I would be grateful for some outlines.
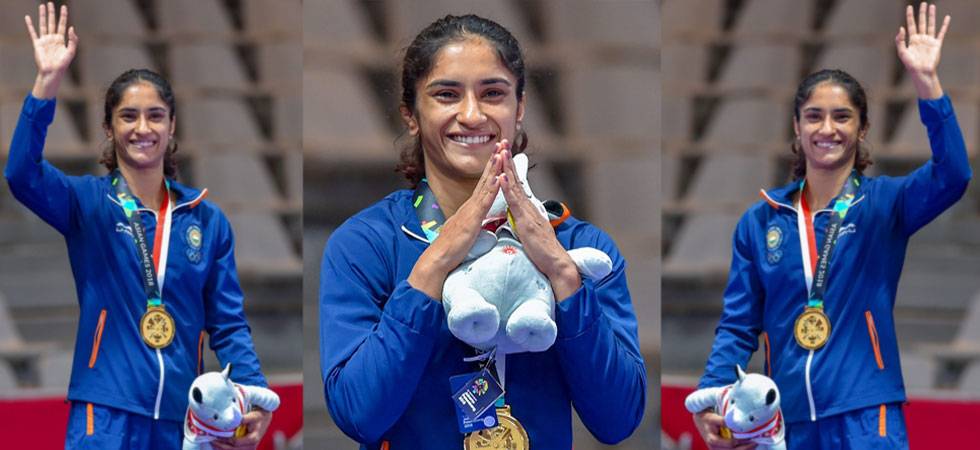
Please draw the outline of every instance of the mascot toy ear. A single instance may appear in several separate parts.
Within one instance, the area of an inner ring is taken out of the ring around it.
[[[192,397],[195,402],[199,404],[203,402],[203,397],[202,393],[198,387],[193,387],[192,390]]]
[[[736,365],[736,374],[738,382],[740,382],[744,379],[746,375],[745,373],[740,366],[741,365]]]
[[[773,403],[776,399],[776,391],[773,389],[769,389],[766,396],[766,405],[772,405]]]
[[[231,363],[227,363],[225,368],[221,373],[222,376],[226,381],[229,380],[231,368]]]

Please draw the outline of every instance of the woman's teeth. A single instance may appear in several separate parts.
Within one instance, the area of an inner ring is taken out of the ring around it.
[[[489,142],[492,136],[486,135],[480,136],[451,136],[451,139],[454,141],[466,144],[483,144]]]

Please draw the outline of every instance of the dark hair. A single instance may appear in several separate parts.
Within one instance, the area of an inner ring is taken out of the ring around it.
[[[495,48],[502,63],[517,80],[516,95],[519,103],[523,97],[526,77],[524,60],[521,48],[517,40],[506,28],[491,20],[474,15],[455,16],[447,15],[431,24],[420,32],[406,49],[401,67],[402,71],[401,82],[402,91],[401,106],[409,108],[415,116],[415,103],[417,98],[416,83],[430,72],[436,55],[448,43],[472,37],[482,38]],[[402,148],[396,171],[401,173],[409,180],[413,187],[425,176],[424,157],[421,140],[417,138]],[[523,152],[527,146],[528,140],[526,132],[519,127],[512,147],[515,154]]]
[[[795,94],[793,114],[795,122],[799,122],[801,115],[801,107],[810,97],[817,86],[823,83],[832,83],[842,88],[846,91],[851,102],[857,109],[859,114],[859,130],[864,131],[869,126],[867,96],[864,89],[856,79],[845,71],[837,69],[824,69],[809,75],[801,82]],[[798,140],[794,139],[791,149],[795,156],[792,166],[793,178],[802,179],[806,174],[806,158]],[[859,142],[855,157],[855,168],[860,175],[864,170],[873,163],[867,148]]]
[[[114,110],[120,103],[127,88],[137,83],[146,82],[153,86],[162,100],[166,103],[169,109],[169,119],[173,121],[176,111],[175,98],[171,87],[167,80],[157,73],[147,69],[130,69],[118,76],[111,84],[107,90],[105,96],[103,127],[108,130],[112,130],[112,115]],[[177,165],[175,155],[178,149],[176,140],[171,139],[170,144],[166,150],[163,163],[165,177],[173,179],[177,178]],[[104,148],[99,162],[105,166],[110,172],[117,169],[118,164],[114,140],[110,139],[108,145]]]

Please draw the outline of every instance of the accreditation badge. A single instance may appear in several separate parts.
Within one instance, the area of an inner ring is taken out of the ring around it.
[[[171,315],[165,310],[163,306],[153,306],[148,308],[141,318],[140,323],[140,334],[145,343],[152,348],[159,349],[166,347],[173,341],[175,333],[175,324]]]
[[[804,311],[796,320],[794,326],[794,335],[797,342],[800,346],[808,350],[815,350],[820,348],[825,345],[829,337],[831,330],[831,325],[829,319],[822,308],[807,307]]]
[[[517,419],[512,416],[510,406],[506,405],[496,409],[498,425],[494,427],[480,430],[469,434],[464,441],[464,450],[529,450],[529,439],[526,431]]]

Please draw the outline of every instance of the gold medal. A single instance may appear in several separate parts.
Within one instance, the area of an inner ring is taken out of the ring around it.
[[[820,348],[825,345],[829,337],[831,330],[831,325],[829,319],[821,308],[816,308],[808,307],[796,320],[794,326],[794,335],[797,342],[801,347],[810,350],[815,350]]]
[[[505,406],[497,409],[498,426],[481,430],[468,434],[464,442],[464,450],[529,450],[529,439],[526,431],[517,419],[510,414],[510,406]]]
[[[159,349],[168,346],[173,340],[175,333],[175,325],[172,316],[161,306],[149,307],[140,320],[140,331],[142,338],[146,344],[152,348]]]

